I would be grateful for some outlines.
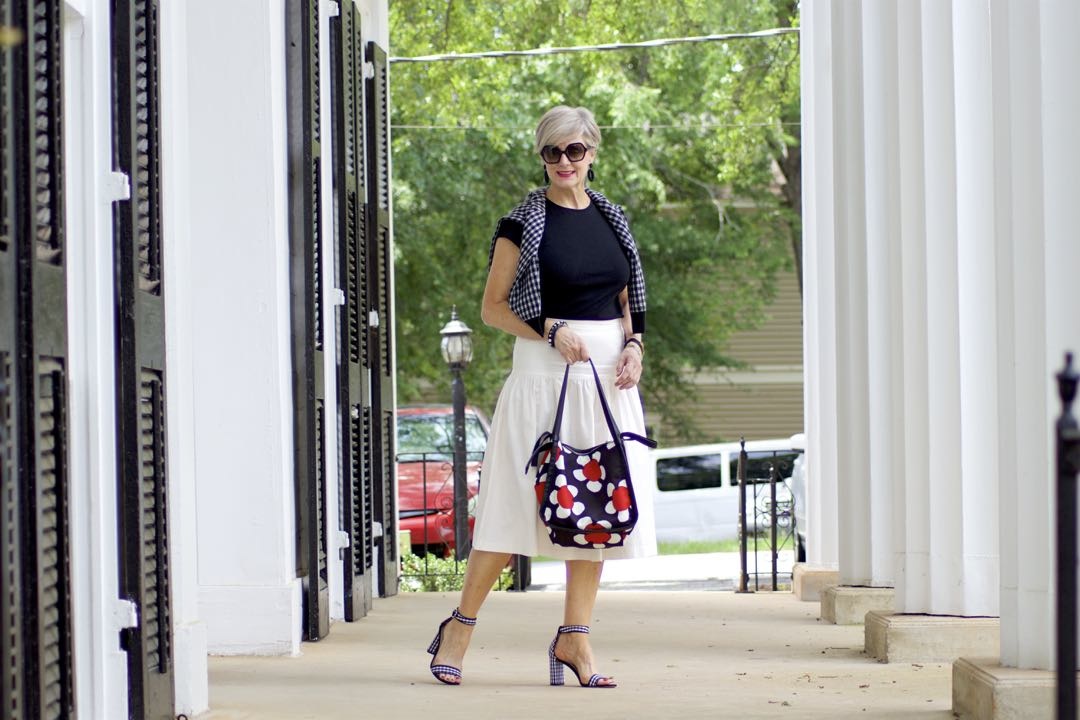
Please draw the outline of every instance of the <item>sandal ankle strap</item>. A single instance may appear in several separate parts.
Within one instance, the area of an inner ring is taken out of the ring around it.
[[[558,634],[579,633],[590,634],[590,627],[583,625],[565,625],[558,628]]]
[[[458,608],[455,608],[452,613],[452,618],[466,625],[471,626],[475,626],[477,622],[477,618],[469,618],[460,613]]]

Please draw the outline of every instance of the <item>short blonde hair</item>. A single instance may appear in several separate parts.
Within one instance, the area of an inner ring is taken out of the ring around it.
[[[535,131],[535,152],[539,153],[546,145],[556,145],[559,141],[579,136],[585,140],[587,145],[593,148],[600,147],[601,134],[591,111],[583,107],[572,107],[561,105],[550,109],[540,118]]]

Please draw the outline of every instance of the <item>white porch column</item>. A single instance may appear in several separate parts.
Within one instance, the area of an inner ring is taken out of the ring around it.
[[[191,309],[195,459],[197,492],[200,616],[206,623],[210,653],[297,653],[300,641],[300,583],[295,573],[289,282],[288,267],[284,8],[281,0],[220,3],[216,0],[189,0],[187,9],[191,270]]]
[[[869,445],[869,475],[861,481],[869,486],[870,581],[875,586],[894,585],[894,491],[904,480],[903,452],[903,408],[901,267],[899,211],[899,134],[898,111],[897,5],[893,0],[865,4],[863,8],[862,36],[864,127],[866,282]]]
[[[1080,348],[1080,305],[1075,288],[1080,259],[1073,208],[1080,185],[1074,173],[1080,154],[1070,137],[1080,105],[1080,89],[1068,74],[1080,60],[1072,29],[1080,19],[1080,9],[1073,2],[991,0],[994,120],[994,207],[998,328],[998,451],[994,459],[1000,472],[999,535],[1001,554],[1000,591],[1000,658],[962,658],[953,665],[954,710],[995,718],[1006,716],[1007,708],[1023,707],[1024,717],[1050,718],[1053,714],[1055,645],[1054,542],[1055,515],[1054,420],[1060,411],[1054,374],[1061,368],[1064,350]]]
[[[929,524],[932,484],[929,469],[929,423],[926,211],[926,158],[924,140],[922,11],[919,3],[900,2],[897,7],[897,51],[903,62],[898,63],[898,98],[899,142],[902,335],[903,415],[903,480],[895,485],[896,590],[895,608],[898,613],[918,612],[929,606],[930,529]]]
[[[802,6],[802,119],[803,159],[808,172],[803,183],[803,223],[805,423],[808,468],[807,559],[810,567],[831,570],[838,568],[838,532],[836,386],[836,321],[833,165],[831,17],[831,4],[818,0],[810,0]]]
[[[996,589],[999,583],[997,528],[998,505],[997,426],[998,406],[997,399],[996,266],[993,212],[994,188],[993,103],[991,89],[990,14],[989,0],[954,0],[953,13],[957,210],[957,318],[959,329],[960,473],[958,479],[960,504],[951,520],[960,531],[958,556],[947,562],[959,561],[959,591],[927,611],[970,616],[996,616],[999,610]],[[950,483],[950,478],[940,477],[938,484]]]
[[[922,5],[923,81],[926,247],[927,331],[928,371],[927,375],[929,480],[934,491],[929,504],[929,604],[908,611],[963,615],[960,589],[962,541],[962,496],[960,450],[959,335],[957,237],[957,193],[952,3],[946,0],[924,0]]]
[[[835,229],[836,345],[836,375],[844,381],[836,383],[838,448],[837,457],[839,568],[841,585],[870,585],[874,582],[872,557],[869,437],[867,300],[862,57],[862,5],[843,1],[832,5],[833,159],[836,200],[833,205]]]
[[[1080,152],[1075,141],[1075,126],[1080,113],[1080,87],[1068,71],[1080,67],[1080,48],[1075,37],[1075,29],[1080,21],[1080,6],[1069,0],[1042,0],[1040,25],[1042,40],[1041,52],[1043,192],[1045,245],[1044,268],[1044,293],[1046,328],[1046,359],[1038,377],[1045,383],[1043,392],[1049,399],[1049,411],[1044,417],[1050,442],[1041,448],[1033,445],[1032,452],[1053,448],[1053,420],[1060,412],[1060,403],[1051,374],[1061,370],[1064,352],[1069,348],[1080,357],[1080,293],[1076,292],[1080,274],[1080,241],[1077,236],[1075,211],[1080,185],[1075,169],[1080,163]],[[1034,515],[1019,520],[1021,536],[1041,537],[1040,517]],[[1021,590],[1031,586],[1035,600],[1041,600],[1034,578],[1021,578]]]
[[[195,447],[193,347],[194,328],[191,307],[193,288],[190,223],[190,189],[192,179],[188,162],[190,143],[186,111],[188,104],[188,56],[186,12],[182,1],[170,0],[161,3],[161,58],[162,178],[166,328],[166,364],[168,376],[169,488],[169,515],[174,651],[175,711],[179,714],[196,715],[209,707],[206,625],[199,618],[199,603],[196,502],[197,492]]]
[[[1043,208],[1043,173],[1042,96],[1039,13],[1036,7],[1021,8],[1011,0],[995,0],[992,6],[994,65],[996,230],[998,234],[999,324],[999,431],[1000,448],[996,458],[1000,469],[1001,625],[1001,665],[1024,668],[1050,668],[1053,655],[1051,577],[1053,563],[1053,523],[1050,511],[1053,492],[1048,418],[1053,411],[1046,394],[1049,381],[1044,304],[1045,238]]]

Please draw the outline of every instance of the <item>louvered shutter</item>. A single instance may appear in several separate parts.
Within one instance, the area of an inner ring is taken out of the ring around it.
[[[335,232],[338,287],[344,290],[344,305],[338,320],[339,345],[337,358],[339,425],[341,435],[340,460],[341,527],[346,528],[350,541],[343,555],[345,620],[351,621],[364,616],[372,605],[372,580],[373,550],[370,523],[370,485],[367,470],[363,464],[365,440],[363,415],[369,391],[364,359],[367,351],[367,286],[364,229],[367,219],[365,168],[363,53],[360,12],[351,0],[342,0],[339,16],[331,20],[333,72],[334,179],[337,215]]]
[[[13,114],[16,110],[13,82],[14,50],[0,48],[0,586],[4,587],[0,595],[0,707],[6,708],[14,720],[27,718],[23,664],[25,638],[21,622],[22,612],[23,580],[19,560],[23,556],[21,538],[23,515],[20,499],[20,478],[16,473],[16,442],[21,430],[16,410],[15,363],[18,350],[18,268],[13,235],[16,223],[13,187],[15,175],[14,157],[15,149]],[[0,25],[12,26],[13,20],[11,0],[0,0]]]
[[[388,86],[388,65],[385,51],[374,42],[368,42],[366,59],[371,65],[371,76],[366,80],[367,107],[366,130],[368,145],[367,169],[368,213],[366,246],[369,288],[369,309],[375,319],[369,328],[370,337],[368,362],[371,372],[373,490],[375,497],[374,520],[382,526],[382,534],[377,543],[381,554],[381,572],[378,585],[380,597],[397,594],[398,572],[396,498],[394,447],[394,393],[392,331],[391,265],[389,213],[390,209]]]
[[[131,198],[114,204],[114,234],[117,353],[118,501],[120,596],[136,604],[138,624],[121,632],[121,647],[127,652],[129,718],[174,718],[172,623],[169,551],[166,405],[168,386],[165,364],[164,281],[162,264],[161,165],[159,60],[159,13],[157,0],[112,0],[112,24],[114,168],[129,178]]]
[[[308,641],[322,638],[329,632],[329,602],[326,537],[326,456],[324,404],[321,257],[323,219],[321,215],[321,141],[319,88],[319,0],[289,0],[287,7],[287,43],[289,159],[290,267],[292,305],[294,426],[297,529],[297,571],[303,582],[303,634]]]
[[[75,718],[70,583],[69,506],[65,253],[63,184],[61,2],[0,0],[0,21],[21,30],[24,42],[0,56],[2,173],[0,244],[0,490],[1,594],[2,700],[5,719]]]

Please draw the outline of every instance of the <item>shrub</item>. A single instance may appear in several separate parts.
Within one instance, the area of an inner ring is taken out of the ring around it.
[[[400,590],[404,592],[435,592],[458,591],[462,588],[467,561],[457,561],[452,557],[446,558],[437,556],[430,553],[422,557],[411,553],[404,553],[402,558]],[[513,579],[512,570],[508,567],[503,569],[493,588],[497,590],[504,589],[511,586]]]

